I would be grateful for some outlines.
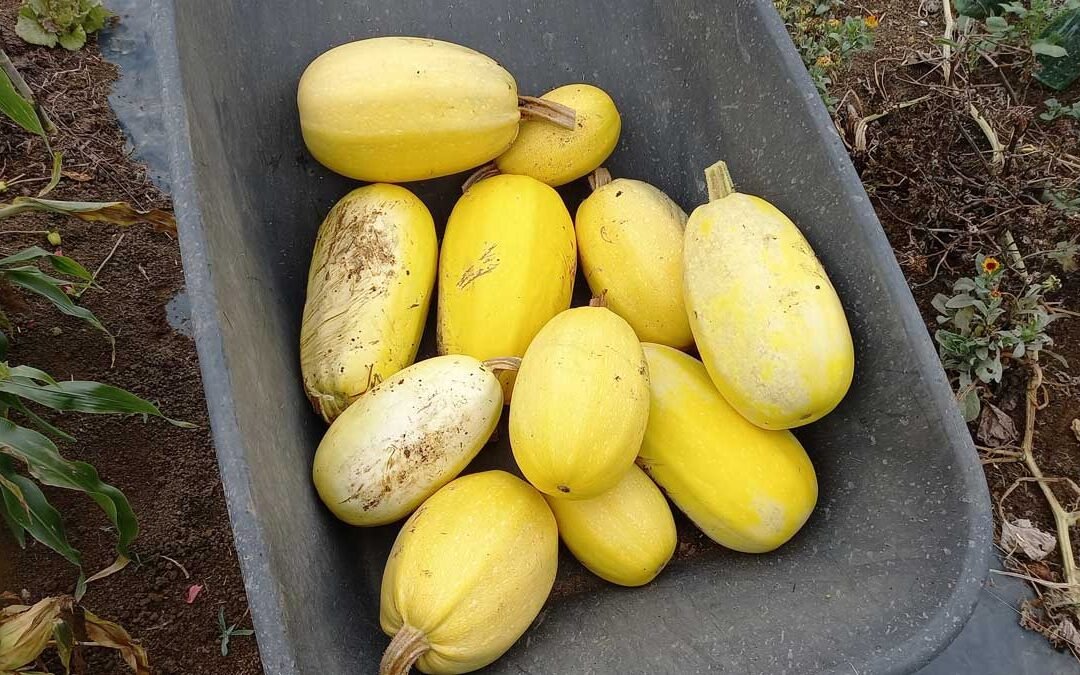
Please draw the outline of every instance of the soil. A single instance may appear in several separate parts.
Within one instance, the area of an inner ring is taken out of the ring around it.
[[[1066,273],[1044,253],[1062,241],[1080,239],[1080,213],[1068,214],[1043,202],[1044,189],[1080,189],[1080,165],[1069,166],[1080,146],[1080,121],[1065,119],[1049,122],[1037,118],[1049,97],[1068,102],[1080,99],[1080,83],[1063,92],[1048,91],[1031,78],[1029,68],[981,63],[960,69],[952,87],[945,87],[941,69],[932,63],[910,63],[939,55],[941,47],[932,42],[945,32],[939,0],[872,0],[859,7],[880,18],[873,51],[857,55],[848,67],[833,75],[832,95],[842,100],[837,113],[838,125],[931,333],[938,327],[931,299],[938,293],[949,293],[953,280],[975,274],[975,254],[993,255],[1015,269],[1002,245],[1002,234],[1011,231],[1029,272],[1060,277],[1063,287],[1045,298],[1072,312],[1080,311],[1080,272]],[[1070,314],[1050,325],[1054,351],[1068,362],[1069,367],[1044,353],[1040,358],[1045,384],[1039,395],[1046,405],[1037,412],[1033,453],[1045,476],[1080,480],[1080,441],[1069,428],[1080,415],[1080,318]],[[1044,531],[1055,532],[1052,515],[1038,485],[1023,481],[1002,505],[1001,498],[1017,479],[1031,475],[1021,462],[983,464],[996,509],[995,520],[1027,518]],[[1009,361],[1002,382],[986,388],[984,399],[1005,411],[1022,437],[1025,422],[1025,391],[1031,369]],[[1007,164],[999,174],[988,170],[989,143],[967,110],[973,103],[991,123],[1006,148]],[[1027,573],[1060,582],[1060,557],[1057,551],[1037,566],[1019,556],[1005,563]],[[887,116],[868,124],[866,150],[856,147],[854,129],[859,117],[885,112]],[[1080,506],[1080,495],[1061,482],[1051,485],[1066,510]],[[896,105],[926,95],[930,99],[899,110]],[[985,446],[974,422],[970,427],[977,446]],[[1016,270],[1008,269],[1014,291],[1020,287]],[[1073,537],[1073,555],[1080,554],[1080,541]]]
[[[30,245],[49,247],[43,235],[17,232],[50,229],[62,234],[62,250],[92,271],[103,264],[97,279],[102,289],[86,291],[80,303],[94,312],[116,337],[115,366],[103,334],[32,300],[24,312],[15,313],[9,362],[40,367],[56,377],[100,381],[120,386],[157,403],[166,415],[199,425],[197,429],[182,429],[157,419],[69,414],[51,419],[78,439],[78,443],[60,445],[64,456],[93,463],[105,481],[123,489],[139,519],[140,533],[133,546],[138,559],[118,573],[90,584],[83,605],[98,615],[121,624],[146,647],[154,673],[184,675],[232,673],[250,675],[263,672],[253,637],[233,637],[227,657],[221,656],[217,625],[219,609],[229,622],[250,629],[247,606],[210,434],[194,341],[169,327],[165,306],[184,286],[178,242],[146,225],[124,228],[83,222],[59,216],[23,215],[0,222],[0,254],[5,255]],[[17,0],[0,0],[0,35],[6,50],[58,128],[52,147],[63,152],[65,176],[49,197],[57,199],[128,201],[138,208],[170,208],[170,200],[149,181],[147,168],[130,159],[128,145],[106,100],[117,69],[102,58],[94,39],[80,52],[29,47],[13,34]],[[72,592],[77,571],[59,556],[31,540],[23,552],[0,527],[0,591],[25,592],[33,599]],[[48,499],[63,513],[69,539],[82,553],[88,575],[107,566],[115,559],[114,537],[98,507],[82,495],[47,488]],[[49,176],[43,143],[5,120],[0,120],[0,179]],[[111,650],[87,650],[89,673],[130,673]],[[36,193],[44,182],[16,184],[3,198]],[[203,586],[193,603],[184,601],[191,585]]]

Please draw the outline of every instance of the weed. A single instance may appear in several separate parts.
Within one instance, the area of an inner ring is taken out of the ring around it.
[[[103,5],[101,0],[24,0],[20,8],[15,29],[17,35],[27,42],[48,47],[60,46],[71,51],[76,51],[85,45],[88,35],[103,28],[111,14]]]
[[[1055,98],[1051,98],[1044,101],[1047,110],[1039,115],[1040,119],[1047,121],[1054,121],[1063,117],[1070,117],[1074,119],[1080,120],[1080,100],[1070,104],[1062,104]]]
[[[931,303],[939,314],[937,321],[942,327],[934,333],[944,368],[956,376],[958,384],[957,394],[966,420],[977,419],[981,407],[979,386],[1001,381],[1004,369],[1003,359],[1036,359],[1040,351],[1053,343],[1045,329],[1057,317],[1045,306],[1043,295],[1060,289],[1060,281],[1052,275],[1039,282],[1032,279],[1018,295],[1003,290],[1004,268],[996,258],[979,255],[976,259],[976,276],[959,279],[953,284],[953,295],[937,294]]]
[[[1080,191],[1076,190],[1044,190],[1042,197],[1042,201],[1049,204],[1054,208],[1068,215],[1080,213]]]
[[[1033,68],[1036,56],[1055,59],[1067,56],[1067,50],[1057,43],[1057,38],[1046,35],[1047,29],[1066,13],[1080,7],[1080,0],[1031,0],[1027,3],[1015,2],[994,3],[991,14],[977,12],[972,16],[961,16],[960,27],[965,31],[971,31],[970,40],[966,43],[974,48],[970,58],[972,64],[983,55],[997,56],[1006,55],[1029,62]]]
[[[217,619],[218,623],[220,644],[220,650],[223,657],[228,656],[231,637],[246,636],[254,635],[254,631],[250,629],[239,629],[237,624],[227,625],[223,608],[219,608]]]
[[[1047,257],[1059,265],[1064,273],[1071,273],[1080,270],[1080,264],[1077,263],[1080,258],[1080,243],[1074,240],[1072,241],[1064,241],[1058,242],[1053,250],[1047,253]]]
[[[879,23],[875,16],[840,16],[845,3],[841,0],[775,0],[775,4],[802,59],[824,102],[831,112],[835,112],[837,99],[830,94],[829,87],[832,83],[831,73],[848,62],[853,54],[871,49],[873,45],[873,32]]]

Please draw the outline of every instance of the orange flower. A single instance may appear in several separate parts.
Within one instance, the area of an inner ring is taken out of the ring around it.
[[[870,29],[876,29],[879,24],[879,19],[874,15],[870,15],[865,18],[865,25]]]
[[[833,60],[831,56],[827,54],[819,57],[816,61],[816,65],[822,68],[827,68],[833,64]]]
[[[833,18],[827,21],[827,25],[831,28],[836,28],[840,26],[842,22],[838,19]]]
[[[1002,294],[1001,293],[998,289],[992,289],[990,292],[990,297],[995,298],[1000,298]]]
[[[995,257],[988,257],[983,260],[981,267],[984,273],[989,275],[998,271],[1002,265]]]

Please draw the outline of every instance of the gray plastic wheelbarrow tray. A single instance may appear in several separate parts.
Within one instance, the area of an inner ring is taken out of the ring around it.
[[[799,433],[819,472],[821,501],[803,532],[773,555],[756,556],[731,553],[684,532],[680,553],[657,581],[633,591],[591,581],[576,563],[564,555],[555,592],[533,628],[489,671],[503,673],[894,673],[914,671],[942,649],[964,625],[987,569],[990,531],[988,497],[977,459],[915,305],[865,193],[775,11],[766,0],[458,0],[260,0],[153,0],[171,138],[175,205],[213,431],[262,658],[267,673],[338,675],[373,672],[387,640],[377,625],[381,569],[397,528],[351,529],[335,521],[318,501],[309,479],[311,457],[324,428],[303,396],[298,369],[298,335],[308,261],[317,227],[332,204],[355,184],[318,166],[303,148],[295,103],[296,82],[306,65],[322,51],[346,41],[387,34],[430,36],[462,43],[494,57],[516,75],[522,92],[536,94],[571,81],[595,82],[610,91],[624,115],[623,139],[608,165],[614,174],[651,181],[690,210],[706,198],[702,169],[723,157],[743,191],[766,197],[798,222],[828,269],[846,308],[856,340],[857,370],[852,390],[834,414]],[[442,223],[456,199],[463,176],[413,186]],[[485,467],[506,464],[506,436],[480,455]],[[573,209],[582,189],[565,191]],[[421,356],[432,354],[429,329]]]

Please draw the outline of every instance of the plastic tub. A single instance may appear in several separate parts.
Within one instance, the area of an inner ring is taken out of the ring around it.
[[[314,163],[301,142],[295,103],[297,77],[317,54],[344,41],[385,34],[427,35],[465,44],[489,54],[515,74],[523,93],[538,94],[568,81],[593,81],[611,92],[624,114],[623,139],[608,165],[615,175],[646,180],[664,189],[689,210],[706,198],[702,169],[721,157],[729,162],[741,190],[765,196],[798,222],[828,269],[847,310],[856,341],[857,369],[853,389],[837,411],[799,434],[818,470],[821,500],[808,525],[792,542],[770,556],[740,555],[704,544],[686,527],[677,560],[648,588],[630,591],[593,581],[570,557],[563,556],[556,591],[527,636],[489,670],[502,673],[911,672],[950,642],[969,615],[986,572],[991,528],[987,493],[977,458],[923,324],[862,186],[772,6],[764,0],[570,1],[474,0],[467,2],[356,0],[153,2],[171,149],[173,190],[214,437],[264,666],[268,674],[373,672],[387,639],[378,627],[378,589],[383,563],[397,528],[351,529],[335,521],[318,501],[310,482],[310,460],[324,427],[303,396],[298,369],[298,334],[308,261],[317,226],[331,205],[355,184]],[[442,223],[459,193],[460,176],[413,186]],[[478,461],[486,466],[507,464],[506,440],[485,450]],[[573,210],[581,186],[564,191]],[[431,330],[422,354],[431,352]]]

